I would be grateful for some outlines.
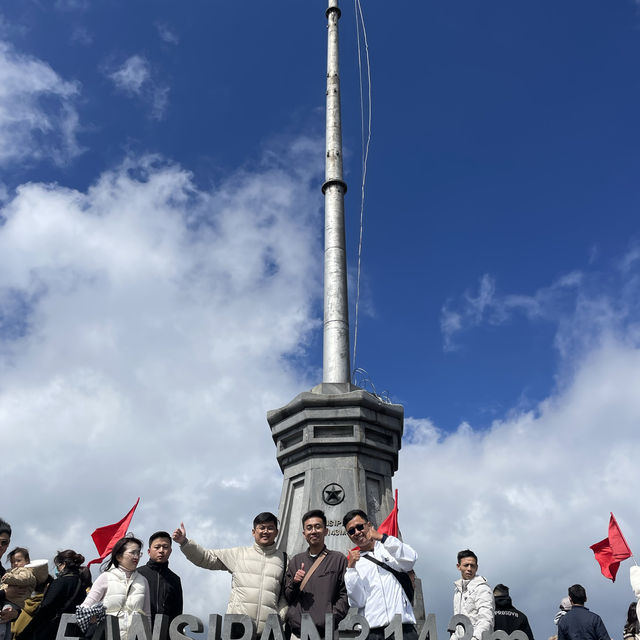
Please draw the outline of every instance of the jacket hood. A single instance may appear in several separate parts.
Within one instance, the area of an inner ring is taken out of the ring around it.
[[[474,588],[478,585],[483,583],[487,583],[487,581],[484,577],[480,575],[476,575],[472,580],[468,581],[461,578],[455,581],[454,584],[457,591],[464,591],[469,589]]]
[[[630,580],[632,588],[637,598],[640,597],[640,566],[634,565],[630,567]]]
[[[496,610],[501,609],[508,609],[513,608],[511,597],[507,595],[503,595],[494,597]]]

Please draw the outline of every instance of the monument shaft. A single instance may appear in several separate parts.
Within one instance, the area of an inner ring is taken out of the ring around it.
[[[328,548],[346,552],[350,546],[341,519],[347,511],[356,508],[365,510],[374,524],[379,524],[391,511],[393,504],[391,479],[398,466],[398,451],[401,445],[404,411],[402,406],[383,402],[380,398],[350,383],[349,333],[344,207],[346,188],[343,171],[340,95],[338,22],[341,15],[337,0],[329,0],[326,15],[328,26],[326,116],[326,174],[322,189],[325,201],[323,382],[309,391],[301,393],[284,407],[268,412],[267,418],[277,450],[276,455],[284,476],[279,512],[280,524],[279,545],[293,555],[306,547],[302,532],[301,516],[310,509],[322,509],[328,517],[330,533],[326,541]]]
[[[326,144],[325,181],[322,188],[325,198],[324,302],[323,363],[323,383],[347,383],[350,379],[348,304],[344,204],[344,196],[347,188],[343,178],[341,111],[339,67],[338,24],[340,13],[337,0],[330,0],[326,14],[328,23],[326,110]]]

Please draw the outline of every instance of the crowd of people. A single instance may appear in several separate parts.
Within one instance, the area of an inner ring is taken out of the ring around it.
[[[16,547],[6,555],[10,568],[0,565],[0,640],[55,640],[62,614],[75,613],[80,626],[66,631],[66,635],[96,639],[108,616],[118,618],[121,640],[126,640],[138,613],[151,622],[161,613],[160,640],[168,639],[168,623],[183,612],[182,580],[167,566],[174,541],[188,560],[200,567],[231,572],[232,582],[227,613],[247,615],[259,636],[266,627],[270,614],[277,614],[285,625],[287,637],[293,640],[309,635],[303,631],[307,613],[323,639],[325,635],[326,614],[333,614],[335,628],[353,607],[367,621],[371,640],[385,640],[385,630],[399,614],[405,640],[418,640],[414,610],[414,566],[418,556],[413,548],[398,538],[376,530],[363,510],[350,510],[343,518],[344,529],[354,547],[347,555],[326,548],[325,539],[329,532],[324,511],[312,510],[302,516],[302,534],[308,546],[305,551],[292,557],[277,548],[278,522],[275,515],[266,511],[255,516],[252,527],[253,545],[209,550],[189,538],[183,523],[171,534],[161,530],[149,536],[149,562],[139,567],[144,543],[131,535],[116,541],[94,584],[82,555],[70,549],[59,551],[53,559],[56,577],[49,575],[47,560],[31,560],[27,548]],[[454,582],[453,615],[461,614],[451,639],[467,637],[478,640],[500,630],[509,635],[516,631],[535,640],[526,615],[513,606],[508,587],[501,583],[492,588],[478,572],[478,557],[467,548],[458,553],[456,565],[461,577]],[[586,591],[580,584],[570,586],[556,616],[557,640],[610,640],[601,618],[586,607]],[[638,602],[630,603],[623,633],[624,640],[640,640]],[[0,561],[9,547],[12,533],[10,525],[0,518]],[[640,599],[640,566],[631,568],[631,581],[636,597]]]

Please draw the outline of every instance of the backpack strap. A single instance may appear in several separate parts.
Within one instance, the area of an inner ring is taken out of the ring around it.
[[[413,603],[415,592],[411,578],[407,572],[396,570],[373,556],[368,554],[366,555],[361,555],[361,558],[365,558],[370,561],[391,573],[396,579],[410,602]]]

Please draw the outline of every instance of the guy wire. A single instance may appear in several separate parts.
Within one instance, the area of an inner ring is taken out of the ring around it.
[[[362,171],[359,238],[357,268],[354,335],[353,357],[352,366],[355,373],[356,367],[357,342],[358,334],[360,289],[361,271],[361,264],[363,240],[365,190],[368,158],[371,139],[371,116],[372,112],[371,101],[371,76],[368,39],[360,0],[354,0],[354,6],[356,22],[358,61],[360,92],[361,134],[361,155]],[[362,30],[366,60],[367,72],[367,87],[368,91],[367,104],[367,136],[365,144],[365,129],[364,102],[362,70],[362,58],[360,36],[360,25]]]

